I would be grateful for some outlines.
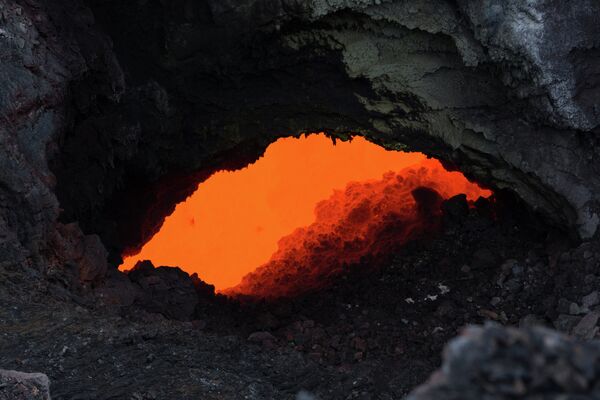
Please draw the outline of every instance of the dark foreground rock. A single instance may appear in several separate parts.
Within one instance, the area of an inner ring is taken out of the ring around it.
[[[135,302],[148,311],[161,314],[168,318],[180,320],[188,320],[192,315],[198,303],[198,298],[194,284],[191,277],[180,269],[171,267],[161,267],[155,268],[150,261],[140,261],[128,274],[130,280],[136,285],[137,293]]]
[[[432,376],[428,382],[413,392],[406,400],[485,400],[520,399],[537,400],[580,399],[600,399],[600,342],[581,342],[540,327],[529,330],[520,330],[492,325],[481,327],[468,327],[461,336],[451,341],[446,348],[443,367]]]
[[[50,400],[49,378],[45,374],[39,373],[27,373],[0,369],[0,400]]]

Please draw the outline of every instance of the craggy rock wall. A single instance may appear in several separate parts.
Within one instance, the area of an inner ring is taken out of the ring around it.
[[[87,80],[95,81],[94,91],[89,97],[103,96],[117,102],[123,87],[123,76],[106,37],[93,29],[94,18],[88,8],[73,3],[69,9],[58,1],[0,1],[0,6],[0,227],[0,266],[6,268],[26,269],[33,272],[48,271],[54,267],[64,268],[66,264],[91,269],[92,275],[102,274],[106,267],[106,252],[97,236],[85,237],[75,225],[65,226],[57,223],[61,208],[55,194],[56,178],[49,168],[48,160],[61,151],[59,140],[69,128],[71,115],[78,112],[71,107],[72,88]]]
[[[214,169],[240,167],[255,159],[277,137],[323,129],[343,139],[350,132],[360,133],[389,148],[418,150],[439,158],[495,189],[509,188],[559,224],[586,239],[594,235],[598,227],[600,102],[600,27],[595,21],[600,9],[598,1],[401,0],[190,0],[125,2],[114,0],[0,0],[1,114],[5,122],[0,127],[0,262],[77,266],[85,282],[101,278],[107,266],[101,263],[106,247],[114,264],[124,249],[135,249],[157,230],[164,216]]]

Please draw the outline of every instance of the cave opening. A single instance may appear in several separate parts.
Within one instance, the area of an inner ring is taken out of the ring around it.
[[[0,398],[31,389],[32,397],[122,399],[411,399],[561,397],[600,398],[600,78],[600,2],[592,1],[212,0],[2,0],[0,23],[0,306]],[[344,163],[329,152],[350,152],[362,143],[373,147],[375,161],[362,155]],[[249,181],[244,179],[288,144],[291,150],[280,154],[281,162]],[[179,234],[165,239],[181,248],[173,249],[159,240],[180,217]],[[469,179],[488,189],[458,187],[450,175]],[[379,166],[382,159],[415,156],[404,163]],[[213,186],[212,208],[202,202]],[[164,255],[152,254],[154,240]],[[322,140],[323,152],[309,146]],[[328,153],[324,165],[313,158]],[[302,132],[328,132],[297,138]]]
[[[484,201],[493,193],[471,182],[461,173],[447,171],[438,160],[428,158],[423,153],[388,150],[359,136],[349,137],[344,142],[321,133],[297,137],[280,138],[268,147],[261,158],[243,169],[218,171],[200,183],[194,193],[176,206],[174,212],[165,219],[158,232],[137,251],[125,253],[120,269],[125,272],[134,269],[139,261],[150,260],[154,265],[177,266],[197,279],[215,286],[216,291],[232,297],[259,298],[278,298],[295,296],[326,287],[349,266],[364,263],[376,264],[408,242],[432,236],[440,229],[442,221],[442,203],[455,196],[464,201],[464,207],[474,207],[475,201]]]

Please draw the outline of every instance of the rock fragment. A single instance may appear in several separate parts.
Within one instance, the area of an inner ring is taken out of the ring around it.
[[[427,383],[416,389],[408,396],[406,400],[459,400],[504,399],[591,399],[600,398],[599,372],[595,366],[600,360],[600,342],[579,342],[573,339],[543,328],[521,330],[489,324],[484,327],[468,327],[463,334],[446,345],[443,367],[432,375]],[[594,315],[590,320],[598,318]]]
[[[258,343],[272,342],[275,341],[275,337],[270,333],[265,331],[258,331],[260,332],[255,332],[249,335],[248,340],[249,342]]]
[[[50,400],[50,382],[47,376],[41,373],[28,373],[16,371],[0,369],[0,400]]]
[[[587,295],[582,298],[582,305],[586,308],[588,309],[599,304],[600,304],[600,296],[598,291],[594,291]]]
[[[192,316],[198,303],[198,295],[192,280],[190,276],[179,268],[169,267],[161,267],[155,268],[150,261],[140,261],[128,274],[130,280],[138,286],[140,290],[135,302],[137,304],[148,311],[161,314],[168,318],[180,320],[189,320]]]
[[[600,315],[598,312],[591,312],[582,318],[580,322],[573,328],[572,333],[575,336],[584,339],[590,339],[595,336],[599,329],[597,325]]]

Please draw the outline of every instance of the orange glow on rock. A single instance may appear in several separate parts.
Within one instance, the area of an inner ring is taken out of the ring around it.
[[[152,260],[155,265],[178,266],[190,274],[197,273],[202,280],[215,285],[218,291],[233,287],[228,293],[256,295],[267,297],[292,294],[297,290],[283,282],[296,279],[298,285],[315,284],[322,274],[332,273],[343,264],[359,261],[362,255],[379,251],[371,241],[377,237],[373,232],[390,227],[380,221],[395,219],[406,227],[398,231],[404,241],[418,224],[416,204],[410,192],[421,185],[433,188],[446,198],[459,193],[466,193],[470,199],[491,194],[468,182],[461,173],[445,171],[436,160],[427,160],[423,154],[388,151],[357,136],[350,142],[339,142],[335,145],[324,134],[299,138],[284,138],[270,145],[261,159],[242,170],[218,172],[201,184],[193,195],[177,206],[173,214],[166,218],[160,231],[144,246],[139,254],[125,258],[121,270],[131,269],[138,260]],[[280,291],[272,289],[276,284],[283,284]]]

